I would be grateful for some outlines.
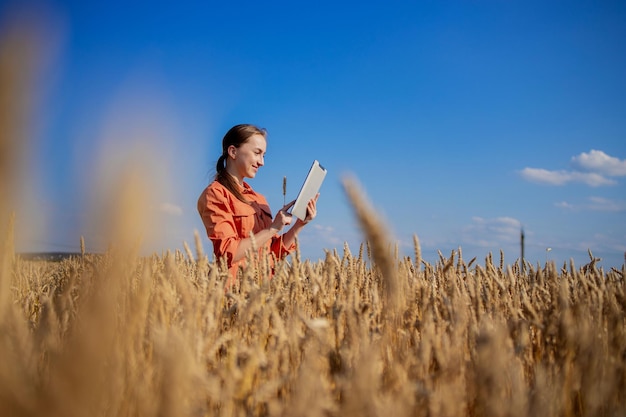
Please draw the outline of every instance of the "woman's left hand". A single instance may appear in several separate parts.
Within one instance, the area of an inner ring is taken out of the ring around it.
[[[315,218],[317,213],[316,208],[316,203],[319,196],[318,192],[315,197],[308,202],[307,207],[307,213],[305,218],[303,222],[301,223],[306,224],[308,223]]]

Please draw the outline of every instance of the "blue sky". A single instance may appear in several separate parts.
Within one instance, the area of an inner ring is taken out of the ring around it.
[[[77,250],[81,234],[90,250],[102,250],[106,245],[96,223],[104,166],[114,170],[129,154],[159,162],[147,170],[156,194],[144,209],[150,213],[155,237],[146,247],[150,250],[179,249],[199,229],[207,250],[210,246],[195,208],[196,198],[211,179],[223,134],[235,123],[254,123],[269,130],[266,164],[249,184],[266,196],[275,212],[282,204],[282,177],[288,177],[288,197],[294,198],[313,159],[317,159],[329,170],[318,205],[320,215],[300,236],[303,255],[314,260],[324,257],[324,249],[342,249],[345,241],[355,253],[362,238],[340,184],[346,174],[357,178],[372,204],[381,214],[403,253],[412,255],[412,235],[419,235],[424,257],[431,262],[461,246],[467,260],[503,250],[507,264],[518,259],[520,228],[526,232],[526,258],[534,263],[553,260],[560,264],[572,258],[578,266],[588,262],[589,248],[605,268],[622,266],[626,245],[626,4],[618,1],[488,1],[283,2],[148,2],[10,1],[5,3],[4,22],[27,10],[37,17],[42,66],[36,86],[37,97],[22,200],[25,206],[17,215],[19,251]]]

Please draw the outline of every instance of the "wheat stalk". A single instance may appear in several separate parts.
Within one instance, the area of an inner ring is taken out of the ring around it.
[[[373,256],[377,266],[380,268],[385,284],[385,295],[387,303],[387,307],[390,312],[399,312],[402,308],[401,286],[394,262],[389,251],[390,246],[386,231],[387,227],[380,221],[378,216],[366,201],[364,197],[364,193],[357,184],[354,179],[346,178],[343,181],[344,189],[352,205],[353,209],[367,240],[372,247]]]

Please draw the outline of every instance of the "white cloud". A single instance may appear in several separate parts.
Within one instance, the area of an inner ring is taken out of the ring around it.
[[[615,157],[611,157],[602,151],[596,150],[592,150],[588,153],[584,152],[577,156],[572,157],[571,161],[573,166],[584,170],[596,172],[611,176],[626,176],[626,160],[621,160]]]
[[[576,205],[563,201],[564,202],[555,203],[555,206],[560,208],[569,210],[586,211],[618,212],[626,211],[626,202],[612,200],[601,197],[592,197],[594,196],[588,198],[589,203]]]
[[[570,183],[582,183],[593,187],[615,185],[616,181],[607,177],[611,177],[626,176],[626,160],[621,160],[615,157],[611,157],[602,151],[596,150],[592,150],[588,153],[584,152],[577,156],[571,157],[571,163],[575,170],[551,170],[540,168],[535,168],[527,167],[520,171],[520,175],[528,181],[550,185],[561,186]]]
[[[518,242],[521,229],[521,222],[515,218],[507,217],[500,217],[488,219],[480,217],[472,217],[472,223],[464,228],[464,240],[475,245],[486,247],[496,247],[506,243]]]
[[[621,254],[626,253],[626,244],[624,244],[626,236],[616,236],[608,234],[597,233],[583,240],[577,241],[563,241],[558,243],[559,249],[567,251],[578,251],[585,254],[579,263],[585,263],[589,262],[588,251],[591,250],[595,258],[597,256],[602,257],[601,253],[614,253]]]
[[[333,232],[334,230],[335,229],[331,226],[327,226],[316,224],[315,225],[314,223],[313,228],[319,231],[329,232]]]
[[[589,197],[590,203],[587,207],[589,210],[598,211],[618,212],[626,210],[626,204],[623,202],[615,201],[608,199],[600,197]]]
[[[311,229],[307,232],[302,234],[300,238],[304,242],[314,242],[322,245],[327,248],[333,248],[343,245],[343,240],[338,237],[335,229],[331,226],[327,226],[319,224],[313,224]]]
[[[180,216],[183,214],[183,210],[181,207],[174,204],[168,203],[162,203],[158,206],[158,210],[163,213],[174,216]]]
[[[613,180],[609,179],[600,174],[591,172],[568,171],[562,170],[558,171],[554,171],[538,168],[530,168],[526,167],[521,172],[521,176],[528,181],[552,185],[564,185],[568,183],[582,183],[594,187],[600,186],[613,185],[617,183]]]
[[[556,207],[565,209],[572,210],[576,207],[575,206],[565,201],[564,201],[553,204],[556,206]]]

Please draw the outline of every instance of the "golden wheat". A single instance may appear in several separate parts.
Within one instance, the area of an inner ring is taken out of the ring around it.
[[[284,264],[271,281],[254,269],[263,265],[251,261],[239,287],[225,293],[220,263],[192,259],[179,252],[145,258],[121,256],[115,253],[75,257],[56,263],[13,258],[8,274],[1,277],[11,294],[2,306],[2,356],[0,409],[4,415],[379,415],[391,413],[398,415],[620,415],[626,410],[623,388],[626,383],[625,281],[622,272],[604,272],[592,266],[557,271],[554,265],[522,275],[492,264],[489,256],[484,264],[469,268],[456,254],[433,266],[424,261],[421,273],[411,258],[396,259],[395,274],[405,288],[399,320],[387,320],[385,310],[391,308],[378,266],[361,257],[353,257],[347,245],[342,256],[328,251],[325,261]],[[453,258],[461,267],[451,267]]]

